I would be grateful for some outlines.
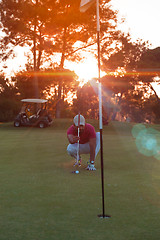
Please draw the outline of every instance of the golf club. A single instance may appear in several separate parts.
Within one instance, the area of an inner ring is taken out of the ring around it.
[[[76,163],[78,166],[79,162],[79,157],[80,159],[79,154],[79,141],[78,139],[77,146],[77,156]],[[78,138],[80,135],[80,112],[78,115]]]
[[[79,151],[79,144],[80,140],[78,140],[77,145],[77,150],[76,163],[74,165],[76,168],[77,166],[80,167],[79,160],[80,160]],[[78,130],[77,128],[78,132],[77,135],[79,138],[80,134],[80,113],[78,113]],[[76,173],[76,174],[80,172],[77,170],[72,172],[72,173]]]

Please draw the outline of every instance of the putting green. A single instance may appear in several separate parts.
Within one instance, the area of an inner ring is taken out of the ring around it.
[[[135,124],[129,123],[110,122],[108,126],[104,126],[103,134],[104,152],[105,206],[105,213],[111,215],[111,219],[101,219],[96,216],[102,213],[101,183],[100,156],[98,155],[96,162],[97,171],[91,172],[85,170],[88,157],[84,155],[81,169],[79,174],[70,174],[73,169],[73,161],[68,155],[66,151],[67,144],[66,131],[72,122],[72,119],[55,120],[50,128],[43,129],[33,128],[14,128],[12,123],[0,124],[0,131],[1,140],[0,145],[0,151],[1,155],[0,160],[0,220],[1,224],[0,231],[0,239],[3,240],[67,240],[79,240],[83,239],[88,240],[104,240],[108,239],[115,240],[159,240],[160,206],[160,179],[159,175],[160,169],[160,161],[153,156],[146,156],[138,151],[136,143],[136,138],[132,134],[132,129]],[[159,132],[160,126],[149,126]],[[90,121],[98,129],[98,123],[95,121]]]

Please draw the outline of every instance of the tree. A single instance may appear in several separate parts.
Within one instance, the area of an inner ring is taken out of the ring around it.
[[[103,64],[103,68],[107,71],[114,71],[119,68],[123,68],[127,71],[132,71],[136,69],[140,60],[142,56],[148,49],[148,43],[143,41],[139,39],[134,42],[132,40],[129,34],[125,35],[124,33],[121,33],[119,38],[118,41],[118,46],[117,51],[115,48],[115,50],[108,58],[108,55],[106,55],[106,51],[103,45],[102,58]]]
[[[13,51],[13,47],[18,45],[23,46],[28,46],[33,54],[33,61],[30,69],[39,70],[44,60],[49,62],[52,66],[52,62],[57,63],[57,58],[52,59],[57,53],[60,54],[60,61],[58,65],[60,69],[64,69],[64,64],[66,59],[75,61],[80,59],[80,54],[77,52],[89,46],[93,46],[96,42],[96,10],[94,5],[84,14],[80,13],[79,9],[80,1],[70,0],[26,0],[2,0],[0,4],[1,28],[5,34],[1,41],[1,46],[3,59],[6,59]],[[100,2],[101,10],[100,8],[101,20],[101,42],[107,42],[107,46],[111,45],[114,39],[119,37],[119,33],[115,31],[117,22],[117,13],[113,11],[109,5],[110,0],[101,0]],[[60,79],[59,88],[59,93],[58,98],[61,99],[61,81]],[[58,106],[56,116],[60,118],[60,108]],[[81,43],[78,48],[74,46],[77,41]]]
[[[146,109],[149,109],[152,113],[157,121],[159,121],[160,117],[160,110],[159,112],[160,106],[160,99],[154,86],[153,83],[156,83],[156,85],[160,85],[160,47],[157,48],[153,49],[149,49],[143,53],[137,65],[137,72],[140,72],[141,74],[140,78],[143,83],[144,84],[153,92],[152,97],[151,95],[147,102],[149,106],[148,108],[147,105],[146,103]]]
[[[154,49],[146,49],[148,50],[144,52],[141,57],[139,63],[138,61],[137,68],[140,69],[146,69],[153,70],[153,71],[157,69],[160,69],[160,47],[158,47]]]
[[[127,111],[131,116],[135,115],[134,120],[139,121],[136,118],[139,110],[139,119],[145,118],[142,110],[146,106],[145,102],[148,102],[149,95],[154,93],[157,95],[152,85],[153,81],[157,81],[154,77],[159,74],[155,73],[158,66],[159,53],[159,49],[154,50],[150,50],[147,41],[146,43],[141,40],[137,40],[136,42],[132,42],[130,36],[122,34],[121,43],[118,50],[114,52],[107,58],[105,56],[105,50],[102,55],[103,64],[103,68],[109,73],[103,78],[105,86],[112,91],[112,97],[118,101],[119,106],[121,106],[121,114],[127,114]],[[112,71],[112,75],[110,77],[110,71]],[[156,61],[156,64],[153,63]]]
[[[98,96],[95,88],[89,83],[88,83],[83,86],[84,87],[79,87],[77,93],[77,99],[74,99],[73,102],[73,109],[74,115],[79,113],[80,112],[84,117],[93,119],[97,119],[98,115]]]
[[[143,53],[137,65],[137,71],[141,73],[142,76],[141,77],[143,83],[147,84],[154,93],[156,97],[158,102],[159,104],[160,100],[158,96],[157,93],[153,87],[152,83],[155,82],[158,86],[160,83],[160,77],[159,79],[160,71],[160,47],[153,49],[149,49]]]
[[[78,84],[77,77],[75,73],[69,70],[65,69],[64,68],[63,72],[58,69],[53,70],[51,69],[46,69],[43,71],[39,71],[38,80],[39,78],[39,87],[40,97],[50,99],[50,102],[52,102],[52,108],[56,108],[57,104],[59,104],[58,93],[58,89],[59,83],[61,80],[61,106],[68,106],[65,102],[67,98],[69,92],[74,94],[77,88]],[[26,98],[34,98],[34,93],[33,82],[34,76],[33,72],[25,72],[25,71],[16,75],[12,80],[18,93],[19,99]],[[63,115],[64,117],[64,112]]]
[[[16,100],[17,98],[17,93],[16,88],[12,85],[8,79],[4,79],[6,78],[2,75],[0,75],[0,121],[2,122],[9,121],[13,120],[13,119],[19,108],[19,105]]]

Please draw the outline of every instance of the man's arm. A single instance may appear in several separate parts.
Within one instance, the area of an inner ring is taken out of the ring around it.
[[[67,137],[70,144],[73,144],[79,142],[77,141],[81,139],[77,136],[71,135],[73,134],[68,134]]]
[[[95,158],[95,154],[96,142],[96,138],[92,138],[89,140],[90,150],[90,161],[93,165],[94,164]]]

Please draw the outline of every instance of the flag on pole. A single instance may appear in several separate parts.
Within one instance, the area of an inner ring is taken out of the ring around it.
[[[99,122],[100,136],[101,154],[101,173],[102,191],[102,214],[98,215],[98,217],[103,218],[108,218],[112,216],[106,215],[105,214],[104,197],[104,174],[103,157],[103,142],[102,131],[103,127],[102,118],[102,91],[100,73],[100,28],[99,11],[99,0],[81,0],[80,7],[80,11],[83,12],[84,12],[96,1],[97,19],[97,43],[98,61],[98,71],[99,89]]]
[[[94,0],[81,0],[80,7],[80,12],[84,12],[96,1]]]

